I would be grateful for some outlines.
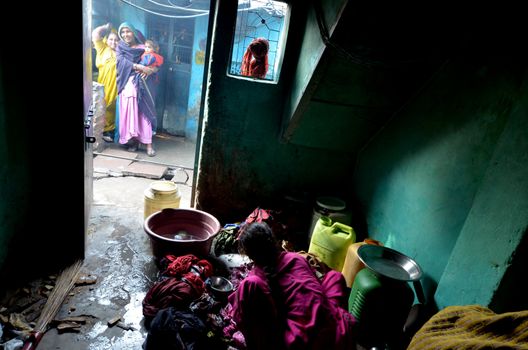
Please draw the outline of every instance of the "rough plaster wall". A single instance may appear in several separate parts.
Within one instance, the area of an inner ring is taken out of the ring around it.
[[[283,195],[291,192],[329,190],[339,185],[344,192],[349,174],[342,166],[353,162],[346,154],[334,154],[324,151],[299,147],[281,143],[278,137],[281,122],[279,106],[274,106],[270,85],[240,81],[230,84],[243,86],[226,88],[237,103],[220,103],[226,100],[226,96],[219,96],[219,100],[210,100],[207,125],[203,140],[200,173],[198,202],[200,207],[214,212],[221,217],[229,217],[240,220],[249,214],[249,208],[259,205],[270,205],[270,197]],[[243,216],[235,216],[243,212]]]
[[[485,241],[494,244],[504,254],[515,249],[518,239],[518,226],[523,226],[519,216],[513,218],[514,233],[510,233],[517,238],[511,241],[494,240],[496,231],[481,232],[475,225],[468,227],[466,222],[469,213],[476,210],[475,196],[485,193],[485,189],[493,184],[487,172],[493,158],[507,155],[508,150],[503,146],[497,146],[497,142],[519,97],[520,73],[524,70],[501,63],[481,65],[457,62],[449,65],[417,99],[379,134],[377,138],[362,152],[358,163],[356,189],[366,215],[370,235],[414,258],[424,268],[426,293],[431,298],[449,260],[480,261],[486,252],[481,245],[466,244],[452,251],[463,228],[467,228],[475,240],[484,232]],[[440,286],[450,303],[458,298],[456,287],[467,284],[466,271],[455,264],[451,270],[452,280],[449,291]],[[473,276],[486,276],[487,281],[481,287],[499,284],[502,273],[489,274],[485,272],[486,263],[465,266]],[[510,191],[509,195],[494,197],[494,205],[503,206],[510,204],[525,206],[520,192]],[[494,176],[503,177],[506,182],[517,179],[517,174],[498,167]],[[473,219],[486,221],[496,227],[501,224],[496,216],[485,218],[481,213]],[[489,298],[469,292],[465,300],[487,303]],[[517,152],[512,161],[523,164]],[[489,289],[481,293],[490,293]]]
[[[281,143],[280,136],[285,86],[289,63],[288,48],[284,62],[281,79],[278,84],[259,83],[230,77],[226,75],[235,12],[234,5],[230,8],[221,5],[217,16],[223,20],[216,22],[206,101],[205,125],[200,163],[200,170],[197,189],[197,206],[218,216],[223,224],[227,220],[243,220],[256,205],[266,205],[284,194],[299,191],[315,192],[336,190],[346,192],[353,157],[347,154],[307,148]],[[291,26],[295,26],[294,17]]]
[[[296,62],[291,79],[291,84],[286,97],[284,105],[284,122],[287,127],[287,122],[298,123],[297,119],[304,111],[309,100],[314,92],[319,80],[319,72],[323,55],[327,49],[323,41],[317,21],[317,17],[313,3],[303,3],[302,12],[298,5],[296,9],[294,1],[294,7],[291,12],[297,12],[298,16],[305,16],[306,20],[292,20],[290,27],[295,26],[297,30],[303,30],[302,37],[294,44],[299,46],[300,50],[296,52],[295,57]],[[336,27],[341,14],[348,0],[328,0],[320,3],[322,13],[324,18],[323,20],[330,36],[332,35]],[[290,43],[295,40],[291,35],[288,35]]]
[[[314,89],[308,85],[314,77],[315,70],[320,61],[325,49],[316,20],[315,13],[311,6],[307,6],[307,23],[303,37],[300,46],[296,68],[292,76],[292,82],[285,101],[285,114],[286,118],[285,122],[289,122],[295,112],[308,89]],[[314,91],[308,91],[310,95]],[[292,20],[291,26],[295,23]]]
[[[500,286],[504,275],[512,263],[512,259],[528,227],[528,103],[526,84],[521,100],[516,103],[509,116],[508,122],[497,144],[481,185],[474,199],[472,208],[466,220],[441,279],[434,299],[440,307],[451,305],[476,304],[489,305]],[[518,280],[517,285],[511,286],[515,291],[525,284]]]
[[[500,285],[496,292],[490,305],[491,309],[497,312],[507,312],[523,310],[528,310],[528,300],[525,295],[528,295],[528,286],[526,283],[522,283],[522,278],[518,278],[525,275],[526,266],[528,266],[528,230],[525,231],[521,242],[509,261],[510,265],[508,266]]]

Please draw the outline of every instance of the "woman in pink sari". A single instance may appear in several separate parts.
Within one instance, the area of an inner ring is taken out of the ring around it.
[[[319,280],[305,258],[297,253],[281,251],[267,223],[252,223],[240,238],[239,244],[244,253],[253,260],[255,267],[229,298],[232,308],[232,319],[244,336],[246,345],[249,350],[258,349],[355,349],[354,330],[355,319],[347,310],[346,282],[343,275],[339,272],[332,270],[324,275],[323,279]]]
[[[155,72],[157,67],[150,67],[140,64],[141,55],[146,51],[143,43],[144,37],[131,24],[124,22],[119,27],[118,33],[121,39],[116,50],[117,64],[118,110],[118,134],[116,137],[120,144],[129,144],[129,151],[137,151],[138,147],[140,143],[145,144],[148,156],[154,156],[155,152],[152,143],[153,130],[156,130],[156,117],[154,105],[154,101],[145,80],[145,77]]]

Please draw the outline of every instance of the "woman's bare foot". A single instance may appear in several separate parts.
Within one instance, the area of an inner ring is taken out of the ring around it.
[[[128,151],[131,152],[136,152],[138,149],[138,142],[134,140],[130,140],[132,141],[129,141],[128,147]]]
[[[153,149],[152,144],[146,144],[147,150],[147,155],[151,157],[155,156],[156,154],[155,150]]]

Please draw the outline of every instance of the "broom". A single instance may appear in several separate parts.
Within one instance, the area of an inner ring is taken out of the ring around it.
[[[34,328],[30,335],[26,340],[22,349],[23,350],[31,350],[35,349],[47,330],[49,324],[55,317],[66,297],[75,283],[82,264],[82,260],[79,260],[74,263],[62,271],[58,277],[56,283],[45,304]]]

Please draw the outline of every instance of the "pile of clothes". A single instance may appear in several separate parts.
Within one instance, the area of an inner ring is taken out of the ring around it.
[[[148,291],[143,301],[143,314],[148,334],[143,346],[144,350],[165,349],[227,349],[233,344],[237,344],[237,339],[224,336],[223,330],[230,322],[226,302],[214,297],[207,287],[207,279],[216,274],[226,274],[227,270],[220,260],[212,257],[201,259],[193,254],[179,256],[167,255],[161,261],[160,277]],[[233,270],[249,270],[249,266],[241,266]],[[242,279],[245,275],[233,272],[233,276]]]
[[[237,264],[227,264],[226,259],[231,261],[233,256],[238,256],[238,239],[248,224],[255,222],[266,222],[281,236],[285,237],[286,226],[281,223],[280,216],[274,211],[257,208],[240,224],[228,224],[216,235],[211,247],[210,256],[200,257],[190,254],[180,256],[168,255],[159,261],[160,276],[147,293],[143,301],[143,314],[148,334],[143,346],[144,350],[162,349],[166,350],[181,349],[215,349],[238,350],[246,349],[245,339],[232,320],[232,306],[226,298],[220,298],[212,293],[208,287],[208,279],[213,276],[220,276],[228,278],[236,291],[242,280],[247,277],[254,264],[248,258]],[[314,256],[304,252],[299,252],[307,259],[317,276],[322,279],[329,269]]]

